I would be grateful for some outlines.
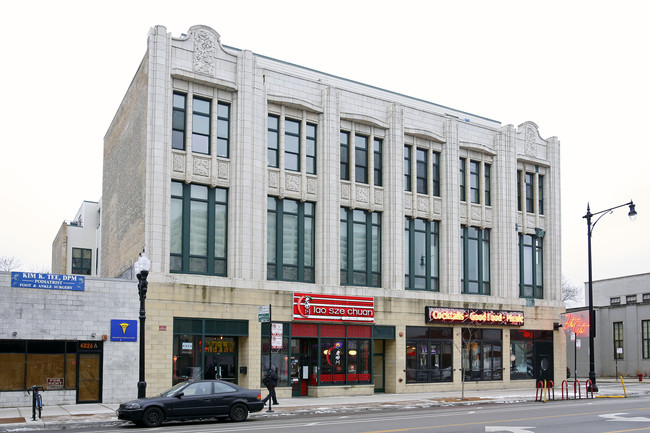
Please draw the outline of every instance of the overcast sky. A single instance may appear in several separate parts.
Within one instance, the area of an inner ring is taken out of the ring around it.
[[[528,120],[536,123],[543,138],[558,136],[561,142],[563,276],[579,287],[587,280],[587,202],[593,213],[634,200],[639,215],[635,222],[629,221],[625,207],[600,220],[593,234],[593,278],[602,279],[650,272],[650,139],[645,128],[650,120],[650,2],[646,1],[411,1],[280,1],[143,1],[24,1],[5,4],[0,19],[2,56],[0,79],[3,86],[0,120],[0,256],[15,256],[22,264],[21,270],[50,271],[51,245],[62,221],[72,219],[84,200],[99,201],[101,194],[103,138],[146,50],[149,28],[163,24],[175,38],[200,23],[216,29],[224,44],[429,101],[516,126]]]

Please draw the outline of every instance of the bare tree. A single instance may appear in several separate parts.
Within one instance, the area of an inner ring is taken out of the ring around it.
[[[473,344],[478,341],[479,332],[475,327],[459,328],[461,339],[461,346],[454,344],[461,358],[461,400],[465,399],[464,395],[466,372],[467,369],[472,369],[471,349]]]
[[[578,286],[574,285],[562,275],[562,301],[566,303],[581,303],[583,300],[582,289]]]
[[[18,268],[22,265],[20,261],[14,256],[8,257],[10,256],[0,256],[0,271],[11,271]]]

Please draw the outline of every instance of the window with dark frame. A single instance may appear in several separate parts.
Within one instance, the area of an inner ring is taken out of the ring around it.
[[[269,167],[278,168],[279,166],[279,160],[278,156],[279,148],[279,116],[269,115],[267,119],[267,164]]]
[[[383,162],[382,149],[383,141],[378,138],[374,138],[374,162],[373,166],[374,184],[376,186],[383,186]]]
[[[643,359],[647,359],[650,358],[650,320],[641,320],[641,348],[643,352]]]
[[[355,135],[355,182],[359,183],[368,184],[368,137],[361,135]]]
[[[519,252],[520,274],[519,282],[520,286],[520,298],[526,298],[543,299],[543,238],[532,235],[525,235],[519,234]]]
[[[643,303],[644,302],[650,302],[650,293],[644,293],[642,296]]]
[[[418,194],[428,194],[428,154],[427,150],[416,148],[416,190]]]
[[[491,164],[484,164],[484,198],[486,206],[491,206]]]
[[[267,197],[267,279],[275,280],[309,282],[314,283],[315,225],[315,203],[286,199],[282,200],[275,197]]]
[[[406,268],[405,279],[405,288],[415,290],[439,291],[440,287],[439,276],[439,223],[436,221],[429,221],[422,219],[414,219],[406,216],[405,221],[405,234],[404,238],[405,246],[405,264]]]
[[[217,157],[229,158],[230,126],[230,105],[225,103],[219,102],[217,105]]]
[[[340,133],[340,180],[350,180],[350,133],[342,131]]]
[[[638,302],[637,301],[637,296],[635,295],[627,295],[626,298],[626,304],[630,304]]]
[[[348,285],[381,287],[381,213],[356,209],[340,208],[340,247],[341,251],[340,260],[340,276],[341,285]]]
[[[503,380],[502,367],[503,360],[502,351],[502,338],[500,329],[485,329],[463,328],[461,332],[462,346],[462,358],[461,360],[465,376],[464,381],[476,381],[499,380]]]
[[[172,181],[170,236],[170,271],[174,273],[204,274],[225,276],[227,272],[227,189],[221,188],[213,188],[203,185]]]
[[[620,297],[611,297],[610,300],[610,305],[620,305],[621,302]]]
[[[538,212],[540,215],[544,215],[544,176],[542,175],[538,175]]]
[[[408,146],[404,146],[404,191],[412,191],[411,180],[411,146],[406,145]]]
[[[445,382],[453,380],[453,328],[447,327],[418,327],[406,326],[406,383],[418,383]]]
[[[192,114],[192,152],[209,155],[210,153],[211,117],[211,101],[208,99],[200,98],[195,96],[193,99]]]
[[[614,359],[624,359],[623,349],[624,339],[624,335],[623,322],[613,322],[613,333],[614,355]]]
[[[76,248],[72,247],[71,274],[86,275],[92,275],[92,250],[83,248]]]
[[[460,199],[461,203],[466,201],[466,159],[461,157],[459,160],[459,177]]]
[[[461,226],[461,279],[462,293],[490,295],[490,230],[469,226]]]
[[[525,172],[524,176],[525,190],[525,195],[526,213],[534,213],[534,190],[533,186],[534,174]]]
[[[470,202],[476,204],[480,204],[480,162],[471,160],[469,165],[470,183]]]
[[[172,149],[181,150],[185,150],[186,113],[186,95],[184,94],[174,92],[173,95],[172,130]]]

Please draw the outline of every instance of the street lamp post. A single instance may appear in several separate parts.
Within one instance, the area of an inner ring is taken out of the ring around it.
[[[145,302],[148,284],[147,279],[150,267],[150,261],[143,251],[134,265],[134,270],[138,280],[138,291],[140,303],[139,320],[140,331],[139,360],[139,381],[137,385],[138,391],[138,398],[146,398],[145,367],[145,322],[146,318],[145,311]]]
[[[595,317],[593,306],[592,269],[592,264],[591,241],[593,229],[598,221],[605,215],[620,207],[629,206],[629,210],[628,215],[631,221],[635,221],[637,213],[633,201],[601,211],[592,213],[588,203],[587,212],[582,218],[586,218],[588,227],[588,290],[589,312],[589,379],[592,385],[592,391],[598,392],[596,382],[594,349]],[[592,217],[599,215],[596,219],[592,224]]]

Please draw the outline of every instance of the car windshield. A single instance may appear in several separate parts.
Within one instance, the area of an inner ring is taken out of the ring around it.
[[[168,390],[160,394],[160,395],[164,397],[168,397],[172,396],[178,392],[179,390],[183,388],[189,384],[189,382],[180,382]]]

